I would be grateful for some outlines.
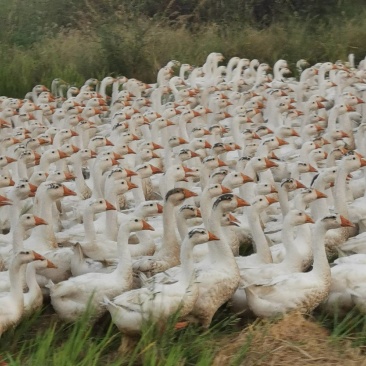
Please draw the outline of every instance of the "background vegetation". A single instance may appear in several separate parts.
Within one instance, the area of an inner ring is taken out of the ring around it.
[[[49,85],[53,78],[60,77],[77,86],[90,77],[102,77],[108,74],[119,74],[151,82],[155,80],[157,70],[170,59],[177,59],[183,62],[201,65],[210,51],[222,52],[227,58],[233,56],[257,58],[261,61],[272,63],[279,58],[285,58],[292,66],[300,57],[312,62],[344,60],[350,52],[355,53],[357,62],[366,55],[366,5],[364,0],[200,0],[79,0],[40,0],[18,1],[0,0],[0,94],[22,98],[37,82]]]

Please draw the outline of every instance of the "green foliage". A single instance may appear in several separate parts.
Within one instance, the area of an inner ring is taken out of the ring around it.
[[[253,58],[272,64],[279,58],[285,58],[293,67],[298,59],[305,58],[311,63],[327,60],[334,61],[347,58],[349,52],[355,53],[357,62],[366,55],[366,45],[364,41],[366,34],[365,7],[346,0],[329,1],[271,0],[257,0],[207,1],[142,0],[130,2],[115,0],[98,1],[94,0],[52,2],[48,0],[39,0],[26,2],[0,0],[1,13],[0,42],[0,94],[22,98],[36,84],[41,83],[49,86],[53,78],[62,78],[72,85],[80,86],[89,77],[101,78],[109,74],[138,78],[146,82],[155,82],[158,69],[171,59],[200,66],[211,51],[222,52],[227,59],[233,56]]]
[[[168,321],[163,331],[150,323],[146,324],[141,337],[134,340],[129,349],[122,353],[117,353],[120,343],[121,335],[110,321],[110,317],[106,317],[92,327],[87,324],[88,314],[74,324],[68,325],[59,322],[56,316],[52,313],[50,308],[46,308],[42,313],[36,314],[19,325],[15,330],[6,332],[1,339],[0,348],[0,356],[12,366],[48,365],[67,366],[128,365],[164,366],[187,365],[211,365],[216,353],[220,350],[220,341],[227,336],[233,336],[239,333],[240,329],[236,326],[237,320],[232,317],[217,319],[215,324],[210,329],[205,331],[193,325],[181,330],[175,330],[174,326],[177,321],[177,316],[172,316]],[[233,365],[239,364],[249,347],[250,339],[248,337],[248,344],[235,355]]]

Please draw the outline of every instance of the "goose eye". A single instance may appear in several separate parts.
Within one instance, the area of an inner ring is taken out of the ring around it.
[[[263,159],[259,158],[258,161],[261,161]]]
[[[263,199],[259,199],[259,201],[263,201]]]
[[[238,174],[233,175],[236,177],[238,177]]]
[[[154,204],[150,204],[150,207],[154,206],[152,205]]]
[[[25,185],[24,184],[20,186],[21,188],[25,188]]]
[[[136,224],[138,221],[138,219],[135,219]]]
[[[32,217],[28,216],[25,218],[29,219]]]

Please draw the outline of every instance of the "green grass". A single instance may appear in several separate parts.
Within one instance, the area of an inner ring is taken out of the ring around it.
[[[113,366],[122,365],[160,366],[191,365],[209,366],[213,364],[220,350],[230,345],[240,338],[240,347],[234,347],[227,365],[238,366],[244,363],[248,352],[252,352],[252,342],[254,338],[258,343],[258,333],[262,339],[267,333],[271,322],[249,319],[239,319],[223,309],[215,316],[213,323],[208,330],[204,330],[192,324],[182,330],[175,330],[174,326],[177,320],[176,315],[170,318],[163,332],[153,324],[149,323],[144,328],[142,334],[128,352],[120,353],[118,349],[121,343],[121,335],[116,327],[112,324],[108,315],[92,326],[88,326],[87,315],[73,324],[65,324],[58,320],[49,304],[42,311],[23,321],[14,330],[10,330],[2,336],[0,344],[0,357],[13,366],[49,365],[56,366],[86,366],[109,365]],[[321,313],[315,313],[314,320],[330,330],[329,341],[334,343],[336,347],[346,340],[352,343],[352,347],[366,348],[366,318],[354,309],[344,317],[332,316]],[[271,353],[262,355],[264,360],[269,358]]]
[[[12,366],[39,365],[75,366],[118,365],[145,365],[152,366],[165,365],[196,365],[209,366],[219,348],[221,339],[226,336],[232,336],[239,333],[240,329],[237,325],[238,320],[232,316],[216,319],[215,324],[208,330],[203,331],[197,327],[190,324],[186,329],[175,330],[176,317],[172,317],[167,323],[164,332],[159,331],[153,324],[146,324],[141,337],[136,342],[129,353],[121,354],[117,352],[121,342],[121,335],[116,327],[110,321],[110,317],[106,316],[92,327],[88,325],[87,316],[73,324],[64,324],[57,319],[49,305],[43,311],[20,323],[17,328],[6,333],[2,336],[0,344],[0,356]],[[241,360],[245,355],[245,351],[241,350],[235,360]]]

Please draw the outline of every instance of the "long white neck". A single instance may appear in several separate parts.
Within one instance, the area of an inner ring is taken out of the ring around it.
[[[85,238],[88,243],[91,243],[96,241],[96,233],[94,225],[94,213],[92,207],[90,206],[85,209],[83,216],[83,222],[85,234]]]
[[[27,294],[28,298],[34,299],[38,296],[42,296],[42,293],[36,277],[36,262],[32,262],[27,265],[26,270],[26,282],[29,290]]]
[[[23,282],[21,277],[22,273],[24,276],[24,272],[21,269],[22,264],[17,261],[18,260],[13,260],[9,270],[10,288],[10,294],[13,300],[17,307],[22,309],[24,305],[23,288]]]
[[[338,169],[336,174],[335,185],[336,195],[337,199],[335,201],[335,211],[343,216],[348,219],[349,219],[349,215],[348,211],[346,195],[346,181],[348,173],[342,163],[341,163]]]
[[[316,224],[314,231],[314,237],[312,241],[312,247],[314,259],[312,273],[314,273],[318,276],[323,280],[326,278],[330,278],[331,273],[326,253],[325,246],[325,236],[327,231],[323,224],[320,222]]]
[[[171,255],[172,256],[176,255],[179,256],[180,248],[180,244],[176,232],[175,206],[168,200],[164,205],[163,218],[163,228],[164,230],[162,247],[159,251],[159,254]]]
[[[249,213],[248,218],[250,228],[252,235],[255,248],[254,247],[255,251],[258,255],[263,263],[272,263],[273,261],[271,251],[268,245],[267,240],[263,231],[260,220],[260,213],[254,208],[249,206],[248,213]]]
[[[182,271],[180,280],[185,287],[188,287],[192,282],[194,278],[194,262],[193,249],[194,247],[190,239],[189,239],[187,235],[182,244],[180,254]]]
[[[114,272],[118,275],[124,278],[128,278],[132,280],[132,264],[130,252],[128,245],[128,240],[130,233],[129,227],[127,223],[122,223],[119,229],[117,240],[118,263],[117,267]]]
[[[314,201],[310,203],[311,214],[314,219],[318,220],[318,219],[326,216],[330,214],[329,209],[326,198],[322,198]],[[319,175],[317,179],[315,181],[313,185],[313,187],[321,192],[325,192],[325,183],[321,175]]]
[[[224,211],[220,208],[220,204],[213,209],[209,222],[209,231],[219,238],[220,238],[220,243],[213,243],[209,245],[209,255],[211,263],[217,266],[229,266],[233,265],[235,268],[236,264],[233,253],[224,231],[220,223]]]
[[[20,222],[18,222],[12,233],[13,241],[13,253],[20,251],[24,249],[23,244],[23,242],[25,234],[25,230],[23,226]]]
[[[208,224],[210,215],[212,208],[212,199],[208,191],[209,190],[204,190],[201,196],[200,206],[201,214],[204,224],[205,227],[208,227]]]

